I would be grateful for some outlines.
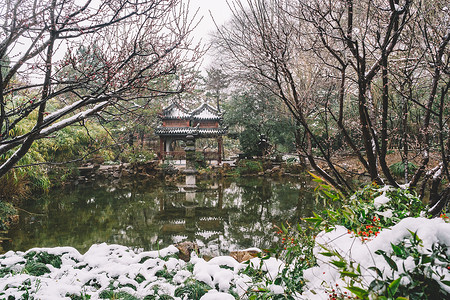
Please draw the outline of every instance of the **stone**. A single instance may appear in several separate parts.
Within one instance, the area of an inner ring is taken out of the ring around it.
[[[272,161],[268,160],[264,160],[266,161],[263,161],[262,166],[263,166],[263,170],[269,170],[273,168],[273,165]]]
[[[305,169],[304,165],[303,165],[299,163],[295,163],[291,164],[287,164],[285,167],[286,169],[286,172],[288,172],[292,174],[301,174]]]
[[[184,260],[186,262],[190,261],[190,259],[192,251],[195,251],[198,255],[199,253],[199,248],[197,244],[189,241],[185,241],[187,242],[182,242],[175,245],[175,246],[179,251],[178,255],[180,259]]]
[[[274,173],[279,173],[281,169],[281,167],[280,166],[276,166],[272,168],[270,172],[273,174]]]
[[[240,263],[244,262],[253,258],[257,256],[260,252],[255,250],[243,250],[241,251],[234,251],[230,252],[230,256],[232,257]]]
[[[91,160],[93,163],[99,165],[104,163],[104,158],[100,155],[94,155],[92,159]]]
[[[231,170],[231,165],[228,163],[224,163],[223,162],[222,167],[225,171],[227,171]]]

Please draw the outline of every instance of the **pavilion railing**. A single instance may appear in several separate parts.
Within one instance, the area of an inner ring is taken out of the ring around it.
[[[182,160],[185,159],[185,151],[170,151],[168,152],[164,152],[164,155],[166,159]],[[196,151],[196,157],[201,157],[203,156],[205,160],[218,160],[219,158],[219,153],[217,152],[208,152],[210,151],[204,152],[200,151]]]

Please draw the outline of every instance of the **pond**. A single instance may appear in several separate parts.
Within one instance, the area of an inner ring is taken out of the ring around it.
[[[93,244],[105,242],[129,246],[136,249],[155,250],[183,241],[193,241],[198,244],[203,254],[215,256],[227,254],[231,251],[251,247],[268,248],[275,245],[275,226],[287,221],[296,224],[301,217],[311,216],[313,211],[319,208],[312,194],[313,187],[309,179],[301,177],[275,179],[249,178],[227,179],[216,181],[200,182],[200,188],[195,191],[186,191],[181,187],[166,185],[160,181],[116,183],[102,183],[79,185],[75,187],[55,190],[44,196],[26,201],[22,207],[19,224],[10,229],[7,236],[10,240],[3,243],[3,250],[24,251],[33,247],[73,246],[83,253]]]

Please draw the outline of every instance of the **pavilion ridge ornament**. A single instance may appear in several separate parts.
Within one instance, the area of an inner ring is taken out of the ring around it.
[[[227,133],[227,129],[222,126],[223,117],[221,112],[208,104],[204,103],[192,111],[187,110],[179,104],[175,102],[163,110],[160,116],[161,124],[155,129],[155,133],[160,136],[160,148],[159,159],[164,160],[167,155],[171,156],[179,154],[173,148],[173,143],[177,140],[187,140],[187,136],[193,136],[194,141],[199,138],[216,138],[218,143],[217,160],[220,165],[222,160],[223,146],[222,136]],[[195,156],[195,151],[191,154]]]

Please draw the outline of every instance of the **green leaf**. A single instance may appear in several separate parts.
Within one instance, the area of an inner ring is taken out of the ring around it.
[[[450,281],[441,281],[441,283],[446,284],[444,285],[450,286]]]
[[[362,299],[368,299],[368,295],[369,293],[365,290],[361,288],[353,286],[349,286],[351,287],[346,287],[346,289],[347,289],[351,292],[357,296]]]
[[[423,256],[422,254],[422,264],[426,264],[432,262],[433,260],[428,255],[424,254]]]
[[[376,267],[369,267],[369,269],[375,271],[380,278],[384,277],[383,276],[382,272],[381,271],[381,270]]]
[[[331,257],[335,255],[334,254],[330,252],[321,252],[323,253],[318,253],[320,254],[327,257]]]
[[[327,198],[332,200],[336,198],[333,194],[325,190],[322,190],[322,191],[327,197]]]
[[[337,260],[330,262],[337,267],[340,268],[345,268],[347,266],[346,262],[342,261],[335,261]]]
[[[345,271],[341,271],[340,274],[344,276],[347,276],[353,278],[359,277],[360,275],[353,272]]]
[[[399,257],[403,257],[404,253],[405,253],[404,249],[403,249],[400,247],[391,243],[391,246],[395,254]]]
[[[376,254],[381,255],[382,255],[389,265],[390,267],[396,271],[398,271],[398,269],[397,265],[391,258],[387,256],[385,252],[381,250],[379,250],[375,251]]]
[[[416,232],[412,232],[412,231],[408,229],[408,230],[412,236],[412,241],[413,245],[418,245],[422,243],[422,240],[418,237],[417,232],[416,230]]]
[[[401,278],[399,278],[395,280],[389,285],[388,289],[392,297],[393,296],[394,296],[397,291],[398,287],[399,287]]]
[[[319,222],[323,221],[322,220],[321,218],[317,218],[311,217],[309,218],[304,218],[305,221],[314,223]]]

